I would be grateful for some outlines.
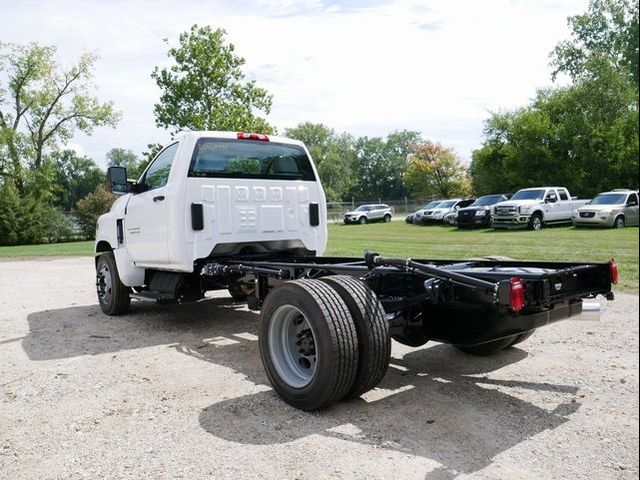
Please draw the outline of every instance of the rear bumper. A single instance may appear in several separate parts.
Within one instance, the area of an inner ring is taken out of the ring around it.
[[[447,321],[436,321],[425,327],[425,334],[432,340],[469,346],[478,345],[543,327],[564,320],[599,320],[600,314],[600,304],[596,302],[578,302],[557,304],[552,308],[542,311],[515,315],[498,309],[457,311],[431,311],[432,316],[446,315]]]

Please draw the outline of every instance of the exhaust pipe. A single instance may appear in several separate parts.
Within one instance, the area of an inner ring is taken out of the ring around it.
[[[570,318],[573,320],[584,321],[600,321],[601,317],[601,304],[598,302],[586,302],[582,301],[582,312]]]

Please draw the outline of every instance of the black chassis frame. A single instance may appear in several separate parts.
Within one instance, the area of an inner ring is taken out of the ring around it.
[[[279,283],[287,280],[303,278],[314,279],[329,275],[344,274],[361,278],[376,294],[384,307],[393,338],[407,345],[419,346],[431,340],[464,345],[475,345],[526,332],[582,313],[582,299],[604,295],[607,299],[612,300],[610,263],[579,263],[481,260],[467,261],[445,260],[417,260],[384,257],[368,251],[363,258],[298,256],[257,256],[211,260],[201,265],[200,274],[205,289],[223,288],[235,281],[253,283],[254,291],[247,299],[249,309],[259,310],[269,290]],[[523,278],[525,285],[526,305],[520,312],[511,311],[509,295],[510,281],[513,277]]]

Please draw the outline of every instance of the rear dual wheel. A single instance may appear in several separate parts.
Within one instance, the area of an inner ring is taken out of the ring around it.
[[[386,372],[390,354],[390,341],[387,326],[382,308],[377,298],[366,285],[358,280],[341,276],[336,276],[318,280],[297,280],[285,282],[273,289],[266,298],[260,317],[259,332],[259,344],[262,361],[268,376],[274,388],[284,401],[297,408],[308,411],[324,408],[346,397],[358,396],[377,385]]]

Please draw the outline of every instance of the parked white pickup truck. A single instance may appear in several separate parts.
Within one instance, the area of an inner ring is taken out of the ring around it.
[[[586,204],[588,200],[578,200],[570,196],[569,191],[563,187],[538,187],[522,189],[515,193],[509,200],[497,204],[493,207],[492,224],[493,228],[528,228],[532,230],[539,230],[546,224],[571,223],[572,211]]]

